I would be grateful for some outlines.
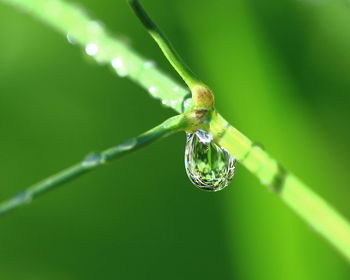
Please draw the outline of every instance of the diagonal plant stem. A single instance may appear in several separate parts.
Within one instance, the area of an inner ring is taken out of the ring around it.
[[[204,110],[209,111],[214,108],[214,97],[209,87],[199,80],[190,69],[183,61],[174,48],[171,43],[164,35],[157,26],[148,15],[144,9],[141,5],[138,0],[127,0],[129,4],[139,19],[147,30],[151,36],[156,42],[169,62],[174,68],[185,82],[189,88],[191,92],[192,96],[192,110]]]
[[[0,0],[0,2],[9,4],[34,16],[43,22],[67,37],[68,41],[76,45],[82,46],[99,64],[110,65],[117,74],[122,77],[127,77],[139,84],[148,91],[153,98],[160,99],[163,105],[170,107],[180,113],[183,111],[183,101],[189,96],[189,90],[166,75],[162,73],[154,66],[154,62],[143,58],[134,51],[122,41],[107,32],[103,25],[98,21],[87,16],[83,9],[74,4],[59,0]],[[95,51],[89,53],[89,48]]]
[[[17,208],[30,202],[35,198],[65,183],[83,175],[122,156],[137,150],[159,139],[170,135],[183,129],[185,124],[182,115],[178,115],[167,120],[161,124],[146,132],[134,138],[128,140],[119,145],[88,156],[80,162],[42,181],[37,183],[25,190],[19,193],[12,198],[0,204],[0,216],[5,214]]]
[[[128,0],[128,2],[133,9],[138,18],[139,18],[148,31],[152,37],[157,43],[163,52],[166,57],[178,73],[183,79],[190,89],[197,84],[201,83],[197,77],[196,78],[194,74],[190,68],[186,65],[181,57],[180,57],[171,43],[147,14],[144,9],[137,0]]]
[[[111,64],[120,76],[127,76],[147,89],[153,97],[161,99],[163,104],[172,108],[179,112],[183,111],[183,105],[189,91],[170,79],[116,39],[112,37],[99,25],[90,19],[80,10],[73,5],[60,0],[0,0],[6,3],[13,4],[39,18],[63,34],[68,34],[77,43],[87,48],[93,46],[94,52],[87,52],[95,58],[97,62]],[[208,129],[213,136],[215,141],[231,153],[253,174],[260,180],[262,184],[267,186],[284,200],[290,207],[334,246],[350,261],[350,227],[347,221],[328,204],[291,173],[287,172],[282,166],[265,151],[232,126],[215,111],[210,114]],[[178,71],[184,79],[191,73],[170,45],[157,28],[151,28],[154,37],[176,70],[185,69],[184,74]],[[55,179],[61,178],[55,186],[75,177],[91,169],[81,169],[77,165],[53,177]],[[29,194],[39,194],[51,188],[45,180],[29,189]],[[146,16],[143,9],[138,9],[136,13],[149,30],[154,24],[150,18]],[[2,204],[0,213],[16,207],[16,197],[12,201]],[[29,199],[18,199],[24,203],[33,197],[28,195]],[[191,88],[191,81],[185,81]],[[136,5],[135,1],[130,2]],[[194,78],[193,82],[198,81]],[[23,197],[27,196],[25,192]]]
[[[340,252],[350,261],[350,227],[348,221],[341,215],[323,199],[310,189],[294,175],[286,170],[280,163],[273,158],[257,144],[248,139],[245,135],[230,125],[221,115],[214,113],[211,119],[209,130],[213,136],[216,143],[224,147],[231,153],[235,155],[240,162],[253,174],[259,179],[262,184],[266,186],[280,197],[301,217],[317,232],[329,241]]]

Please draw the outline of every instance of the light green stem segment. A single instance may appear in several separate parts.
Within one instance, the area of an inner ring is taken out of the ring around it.
[[[201,83],[191,70],[185,63],[167,38],[160,30],[151,18],[150,18],[141,5],[138,0],[127,0],[130,5],[133,9],[138,18],[140,19],[144,26],[159,46],[168,60],[185,82],[191,90],[195,85],[201,84]]]
[[[350,227],[346,219],[334,210],[326,201],[321,198],[296,177],[287,171],[274,159],[258,145],[254,143],[232,126],[218,114],[214,112],[210,124],[210,131],[214,138],[215,142],[223,147],[236,156],[239,161],[252,173],[259,179],[262,184],[267,186],[278,195],[316,231],[322,235],[350,261]]]
[[[164,105],[172,108],[178,112],[182,113],[182,106],[185,97],[190,96],[188,88],[180,85],[163,73],[154,67],[154,63],[141,57],[121,40],[110,34],[99,21],[89,18],[84,11],[75,4],[59,0],[0,0],[0,2],[10,4],[34,16],[66,36],[75,44],[86,48],[92,44],[97,48],[97,52],[92,56],[98,63],[112,66],[117,73],[121,76],[125,76],[137,83],[147,90],[153,98],[160,99]],[[1,28],[8,28],[4,26]]]
[[[323,200],[314,193],[304,184],[285,170],[260,147],[252,142],[245,136],[226,122],[220,115],[214,113],[210,125],[210,131],[216,142],[223,146],[232,154],[265,185],[269,186],[273,190],[298,214],[333,245],[350,261],[350,228],[346,220]],[[115,69],[125,71],[130,78],[150,91],[151,95],[156,98],[162,99],[163,104],[181,112],[183,101],[189,92],[184,88],[153,67],[129,48],[125,47],[121,42],[109,35],[102,27],[98,25],[73,5],[59,0],[0,0],[0,1],[14,5],[41,19],[48,24],[65,35],[69,34],[76,43],[85,46],[92,43],[98,45],[98,51],[93,57],[100,63],[106,63],[110,64],[116,59],[117,65],[122,64],[122,69]],[[34,197],[65,182],[77,177],[93,168],[83,167],[78,164],[30,188],[22,195],[0,205],[0,214],[8,211],[28,201]],[[175,65],[180,65],[179,70],[187,68],[181,66],[181,61],[175,54],[175,59],[170,56],[175,53],[172,48],[163,37],[159,37],[159,41],[163,46],[163,51],[168,54]],[[112,148],[109,153],[117,157],[127,152],[120,153]],[[140,138],[151,142],[152,138]],[[188,74],[182,74],[183,78]],[[188,85],[193,82],[187,81]],[[168,132],[163,131],[165,136]]]
[[[72,166],[38,183],[19,193],[9,200],[5,201],[0,204],[0,216],[5,214],[21,206],[30,202],[35,198],[42,194],[95,169],[111,161],[145,146],[161,138],[168,136],[173,133],[183,130],[184,125],[186,124],[183,120],[182,114],[171,118],[154,128],[137,137],[132,138],[117,146],[110,148],[99,153],[96,153],[88,156],[79,163]]]

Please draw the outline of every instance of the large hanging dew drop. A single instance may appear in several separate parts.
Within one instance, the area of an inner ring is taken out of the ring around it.
[[[207,132],[200,130],[193,134],[187,134],[187,141],[185,151],[185,166],[188,177],[195,186],[203,190],[212,192],[219,191],[228,186],[234,175],[236,159],[232,156],[223,148],[214,143],[212,137]]]

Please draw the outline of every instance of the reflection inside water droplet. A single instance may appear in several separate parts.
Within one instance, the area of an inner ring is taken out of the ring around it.
[[[185,151],[185,166],[188,177],[194,185],[203,190],[210,191],[218,191],[228,186],[234,176],[236,159],[223,148],[214,143],[212,137],[207,132],[200,130],[193,134],[187,134],[187,141]]]

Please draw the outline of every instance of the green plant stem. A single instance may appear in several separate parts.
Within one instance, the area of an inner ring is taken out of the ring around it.
[[[172,108],[181,114],[183,107],[183,102],[189,95],[189,90],[164,74],[155,67],[153,61],[148,60],[143,58],[134,51],[121,40],[110,34],[98,20],[88,17],[84,10],[80,8],[75,4],[59,0],[0,0],[3,3],[9,4],[32,15],[59,32],[66,37],[75,45],[81,46],[85,48],[90,44],[94,44],[98,49],[97,53],[91,56],[97,63],[105,65],[110,65],[114,71],[121,76],[129,78],[147,90],[153,98],[160,99],[163,105]]]
[[[281,165],[259,146],[254,143],[227,122],[215,112],[210,122],[210,131],[216,142],[226,148],[231,154],[235,155],[240,162],[265,185],[269,187],[285,201],[290,207],[334,246],[350,261],[350,227],[345,219],[316,194],[310,191],[308,187],[293,175],[285,170]],[[89,26],[96,26],[94,21],[87,17],[83,12],[72,5],[63,1],[55,0],[0,0],[0,1],[14,5],[41,19],[54,28],[64,34],[69,33],[77,44],[84,46],[93,43],[97,45],[99,50],[94,57],[97,62],[111,64],[114,58],[121,58],[125,63],[124,67],[127,73],[128,77],[150,91],[153,97],[162,99],[163,104],[181,112],[184,101],[189,92],[183,87],[179,85],[155,68],[148,65],[146,61],[125,46],[121,42],[109,35],[101,26],[93,32]],[[62,183],[74,178],[90,169],[86,170],[77,165],[57,175],[30,188],[23,196],[29,199],[23,199],[16,198],[0,205],[0,213],[4,212],[26,202],[35,196]],[[167,41],[158,41],[162,44],[164,43],[163,51],[172,50]],[[180,59],[170,57],[171,62],[176,63],[185,69]],[[50,185],[52,178],[58,180],[55,185]]]
[[[25,190],[19,193],[12,198],[0,204],[0,216],[11,211],[12,210],[30,202],[37,197],[52,189],[56,188],[65,183],[83,175],[122,156],[137,150],[159,139],[170,135],[183,129],[184,125],[182,114],[171,118],[150,130],[134,138],[128,140],[119,145],[88,156],[79,163],[72,166],[42,181],[37,183]]]
[[[186,83],[190,89],[192,94],[192,109],[197,110],[205,110],[209,111],[214,109],[214,97],[209,87],[199,80],[193,73],[190,68],[186,65],[182,59],[178,54],[170,42],[148,15],[144,9],[141,5],[138,0],[128,0],[128,2],[138,18],[150,34],[152,38],[156,41],[158,45],[169,62],[174,68]]]
[[[137,16],[141,21],[154,40],[155,40],[161,49],[168,60],[185,82],[191,90],[195,85],[196,85],[201,83],[188,66],[184,62],[171,43],[152,20],[141,5],[138,0],[127,0],[130,5]]]
[[[211,119],[209,123],[209,129],[214,138],[215,142],[227,149],[232,154],[252,173],[258,178],[263,185],[269,186],[271,190],[280,195],[289,205],[293,209],[302,217],[317,231],[321,234],[328,240],[350,260],[350,227],[346,220],[337,213],[323,200],[314,193],[308,190],[307,186],[287,171],[275,160],[268,155],[260,146],[255,144],[233,127],[218,114],[214,111]],[[156,41],[169,61],[175,68],[182,77],[183,75],[178,69],[182,70],[191,77],[191,73],[179,57],[169,41],[159,30],[155,24],[147,14],[140,4],[138,0],[128,0],[136,14],[151,35]],[[192,93],[193,104],[195,104],[195,97],[193,93],[193,87],[199,84],[199,80],[191,84],[187,83],[191,89]]]
[[[311,190],[295,176],[286,170],[274,159],[258,145],[253,142],[240,132],[229,124],[223,117],[216,113],[214,113],[211,120],[209,130],[213,136],[216,143],[220,145],[236,156],[239,161],[267,187],[283,199],[286,203],[316,231],[324,237],[350,261],[350,226],[346,219],[338,213],[324,200]]]

